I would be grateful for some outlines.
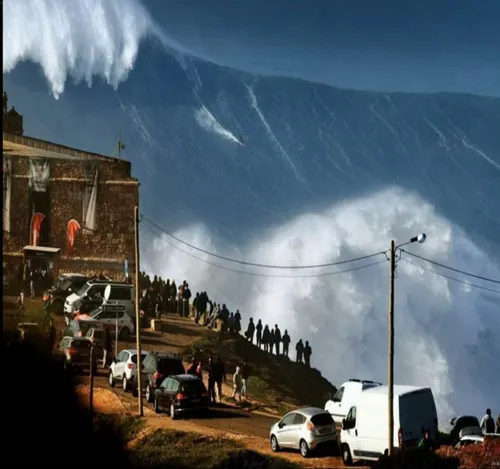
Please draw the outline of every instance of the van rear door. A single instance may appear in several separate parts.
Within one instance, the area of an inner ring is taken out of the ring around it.
[[[432,392],[430,388],[424,388],[399,396],[399,418],[401,439],[404,448],[409,447],[416,446],[422,437],[425,430],[428,430],[431,438],[436,442],[437,436],[437,428],[438,424],[436,408]]]

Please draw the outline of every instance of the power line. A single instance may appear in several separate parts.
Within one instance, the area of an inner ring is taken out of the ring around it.
[[[185,254],[209,265],[217,268],[235,273],[252,276],[268,278],[297,279],[324,277],[357,271],[383,263],[387,262],[385,259],[383,260],[363,265],[348,269],[341,270],[334,272],[326,272],[317,274],[301,275],[294,276],[278,275],[265,274],[261,273],[244,271],[231,268],[217,264],[201,258],[177,246],[168,240],[162,237],[161,240],[176,249]],[[151,232],[156,235],[158,234],[149,228]]]
[[[309,269],[331,267],[367,259],[375,257],[385,253],[382,251],[376,253],[346,260],[329,263],[312,265],[293,266],[273,265],[256,263],[234,259],[213,253],[193,245],[183,240],[168,232],[143,215],[141,214],[143,219],[162,232],[173,239],[195,250],[216,258],[230,262],[248,266],[275,269],[291,269],[295,270],[302,269]]]
[[[481,276],[460,270],[440,263],[415,254],[401,249],[401,251],[406,253],[414,257],[428,262],[432,264],[446,269],[455,272],[485,281],[490,282],[497,284],[500,284],[500,280],[497,280]]]
[[[419,264],[404,258],[402,258],[403,261],[413,265],[433,274],[443,277],[447,279],[479,289],[487,291],[493,293],[500,294],[500,290],[496,290],[479,285],[475,284],[443,274],[439,272],[434,271],[423,266]]]

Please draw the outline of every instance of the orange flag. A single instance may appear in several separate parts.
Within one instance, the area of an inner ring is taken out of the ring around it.
[[[39,212],[36,212],[33,216],[31,221],[30,240],[30,245],[33,246],[38,246],[38,245],[40,238],[40,233],[41,225],[45,217],[46,216]]]
[[[68,260],[71,252],[75,243],[76,235],[81,228],[80,224],[75,220],[73,219],[68,222],[67,229],[67,248],[66,252],[67,258]]]

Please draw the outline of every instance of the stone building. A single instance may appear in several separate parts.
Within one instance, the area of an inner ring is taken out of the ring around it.
[[[48,269],[54,277],[65,272],[76,272],[92,275],[102,274],[118,280],[124,280],[126,262],[132,279],[134,272],[135,245],[134,224],[134,207],[139,203],[139,182],[131,176],[131,163],[120,159],[79,150],[29,137],[23,136],[22,117],[14,110],[6,111],[6,97],[4,93],[3,132],[3,187],[4,191],[3,220],[3,250],[4,284],[6,275],[9,286],[17,285],[21,279],[25,261],[29,260],[33,268]],[[35,213],[39,214],[41,220],[37,237],[33,233]],[[71,219],[73,227],[79,227],[71,244],[71,230],[68,225]]]

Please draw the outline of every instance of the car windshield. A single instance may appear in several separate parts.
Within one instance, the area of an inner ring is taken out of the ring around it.
[[[185,373],[184,367],[179,359],[167,358],[159,358],[158,363],[158,372],[164,375],[179,375]]]
[[[310,419],[313,424],[319,426],[327,425],[331,425],[335,424],[333,419],[329,413],[321,413],[316,415],[315,415]]]
[[[75,293],[79,296],[82,297],[86,292],[89,288],[91,286],[87,283],[86,283]]]
[[[135,355],[132,355],[131,359],[132,363],[137,364],[137,354],[133,354]],[[144,360],[144,359],[147,355],[147,353],[143,353],[141,354],[142,356],[142,360]]]

